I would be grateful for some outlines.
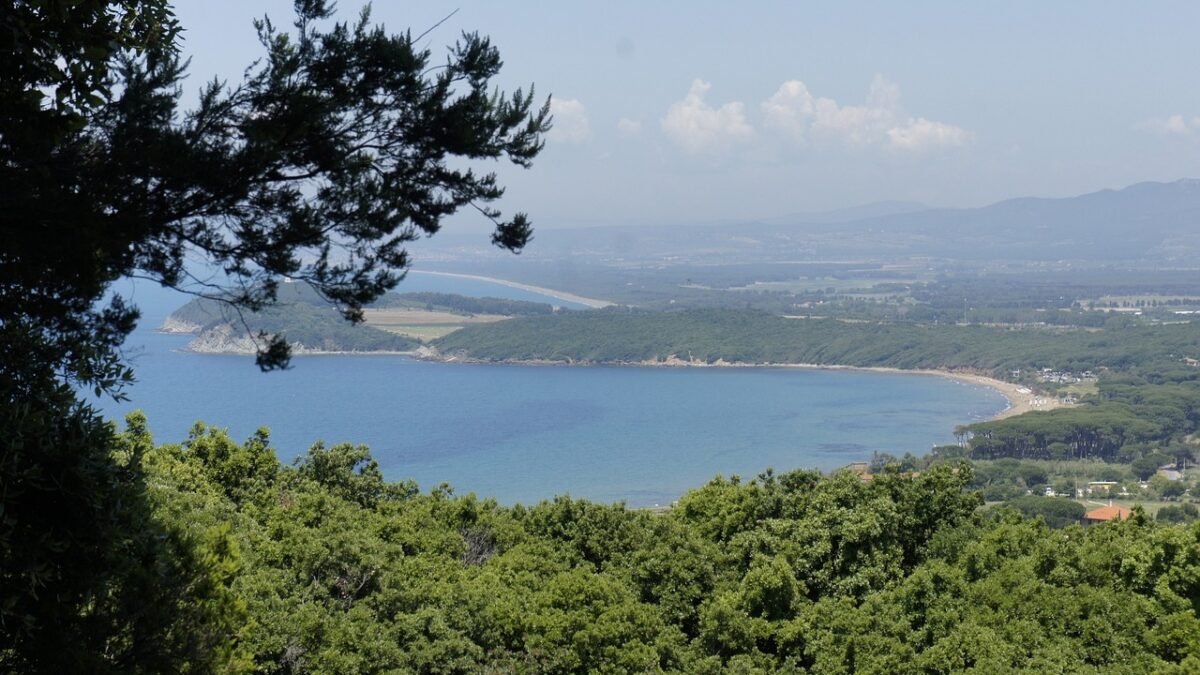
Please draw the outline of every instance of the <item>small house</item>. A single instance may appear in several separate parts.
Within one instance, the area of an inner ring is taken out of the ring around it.
[[[1131,517],[1132,513],[1129,509],[1113,505],[1109,505],[1095,509],[1084,514],[1082,520],[1082,524],[1086,526],[1116,520],[1127,520]]]
[[[1089,494],[1110,494],[1119,484],[1114,481],[1092,481],[1088,483],[1087,492]]]
[[[873,480],[874,477],[870,470],[870,465],[866,462],[855,462],[844,467],[844,470],[848,471],[858,476],[861,480],[865,482]]]

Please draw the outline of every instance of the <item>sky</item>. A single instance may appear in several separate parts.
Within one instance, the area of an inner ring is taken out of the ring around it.
[[[467,29],[489,35],[506,63],[497,84],[505,90],[534,85],[539,97],[552,95],[555,127],[531,170],[494,165],[508,190],[500,209],[529,211],[536,227],[709,223],[774,218],[891,200],[915,201],[935,206],[971,207],[1019,196],[1068,196],[1145,181],[1200,177],[1200,2],[1158,2],[660,2],[613,0],[586,2],[376,1],[371,16],[392,31],[419,34],[454,13],[421,41],[437,54]],[[176,11],[186,31],[183,51],[192,57],[190,90],[214,76],[233,79],[260,53],[251,20],[267,13],[279,25],[290,23],[290,1],[180,0]],[[352,20],[364,3],[340,0],[338,19]],[[477,218],[463,217],[453,224],[468,229],[487,227]]]

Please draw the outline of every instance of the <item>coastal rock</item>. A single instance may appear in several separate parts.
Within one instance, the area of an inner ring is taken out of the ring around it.
[[[257,355],[260,344],[253,336],[229,323],[220,323],[204,329],[186,346],[185,351],[204,354]],[[440,353],[433,347],[424,347],[416,352],[405,350],[388,350],[384,349],[370,350],[347,349],[332,339],[327,339],[315,346],[296,341],[290,343],[292,354],[296,356],[304,355],[361,354],[405,354],[433,360],[442,360]]]
[[[198,334],[205,328],[199,324],[179,319],[173,315],[167,317],[158,328],[158,331],[166,333],[189,334]]]
[[[443,357],[437,348],[429,345],[422,345],[413,352],[414,357],[425,360],[442,360]]]
[[[229,354],[252,355],[257,353],[257,345],[250,335],[244,333],[236,334],[232,326],[228,324],[218,324],[201,332],[187,346],[188,351],[199,353],[216,354]]]

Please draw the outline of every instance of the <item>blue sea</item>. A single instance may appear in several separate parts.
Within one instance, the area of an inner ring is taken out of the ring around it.
[[[531,503],[563,493],[601,501],[624,501],[633,506],[665,505],[718,474],[751,477],[766,469],[833,468],[869,458],[874,451],[922,453],[937,444],[952,442],[955,425],[990,417],[1004,408],[1006,400],[995,390],[932,376],[818,370],[735,368],[564,367],[427,363],[399,356],[300,356],[289,371],[261,374],[250,357],[193,354],[181,351],[191,337],[156,333],[151,330],[181,299],[141,288],[135,296],[145,311],[142,326],[127,344],[138,381],[129,391],[130,402],[100,402],[106,413],[117,418],[134,409],[145,410],[157,442],[181,442],[197,419],[226,429],[239,440],[266,426],[281,459],[290,462],[315,442],[367,444],[389,479],[415,478],[424,491],[448,482],[458,494],[472,492],[508,503]],[[438,276],[439,286],[425,289],[512,298],[514,289]]]

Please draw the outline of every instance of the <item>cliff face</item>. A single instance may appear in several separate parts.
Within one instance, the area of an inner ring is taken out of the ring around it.
[[[230,324],[217,324],[200,331],[187,347],[187,351],[198,353],[211,354],[255,355],[259,346],[251,336],[243,331],[237,330]],[[346,348],[335,341],[326,339],[323,344],[312,346],[299,342],[291,342],[292,353],[297,355],[310,354],[358,353],[367,353],[380,350],[354,350]]]
[[[197,323],[178,318],[174,314],[166,318],[158,328],[159,331],[167,333],[186,334],[198,334],[203,330],[203,326]]]

